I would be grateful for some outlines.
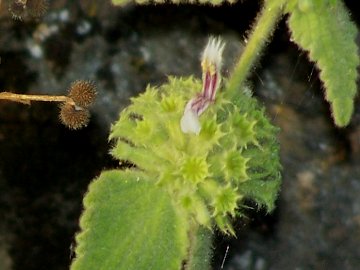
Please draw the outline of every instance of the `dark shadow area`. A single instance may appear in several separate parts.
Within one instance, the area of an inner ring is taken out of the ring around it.
[[[66,269],[70,261],[70,245],[78,228],[78,221],[82,208],[82,199],[89,183],[92,179],[99,175],[102,170],[117,167],[117,162],[113,161],[108,154],[107,134],[96,126],[96,118],[86,129],[79,131],[70,131],[60,124],[57,120],[58,109],[52,104],[35,104],[31,107],[17,104],[1,104],[0,117],[1,121],[0,130],[0,161],[1,183],[0,210],[1,216],[9,234],[12,243],[10,252],[13,262],[13,269]]]

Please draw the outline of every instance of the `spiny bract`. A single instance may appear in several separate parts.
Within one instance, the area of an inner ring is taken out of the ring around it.
[[[242,198],[251,198],[261,206],[265,206],[269,212],[273,209],[280,183],[278,144],[276,139],[277,129],[273,127],[264,115],[264,111],[253,98],[249,95],[249,91],[239,92],[235,100],[226,100],[220,92],[217,99],[200,117],[201,129],[199,135],[182,133],[179,122],[182,116],[186,102],[197,93],[201,91],[201,82],[190,77],[186,79],[170,78],[168,83],[158,88],[148,87],[144,93],[133,99],[131,105],[121,112],[119,120],[112,127],[110,139],[116,139],[116,144],[112,150],[112,155],[120,160],[127,160],[135,165],[134,170],[142,170],[148,174],[155,184],[163,187],[164,192],[169,192],[173,200],[174,207],[189,215],[190,220],[194,220],[199,224],[211,228],[215,224],[225,233],[234,233],[229,218],[238,215]]]

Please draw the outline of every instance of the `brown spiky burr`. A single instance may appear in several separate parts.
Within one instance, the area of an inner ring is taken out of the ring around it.
[[[39,17],[43,16],[46,12],[48,8],[48,1],[44,0],[27,0],[27,2],[26,6],[30,15],[34,17]]]
[[[87,81],[80,81],[76,81],[71,85],[68,96],[37,95],[19,94],[8,92],[0,92],[0,100],[5,100],[17,102],[30,105],[32,101],[58,102],[61,103],[60,108],[60,112],[59,117],[62,123],[71,129],[75,130],[84,127],[88,124],[90,116],[88,108],[94,101],[96,96],[96,92],[94,83]]]
[[[8,9],[14,19],[18,20],[22,20],[23,15],[24,16],[26,9],[26,5],[27,1],[25,0],[14,0],[9,3]]]
[[[77,80],[71,84],[71,86],[69,90],[69,95],[68,95],[76,104],[77,105],[81,107],[89,107],[94,101],[96,97],[96,88],[93,82],[82,80]]]
[[[65,102],[65,103],[61,104],[59,117],[62,123],[69,128],[75,130],[80,129],[84,127],[86,127],[89,122],[90,114],[88,110],[84,108],[74,105]]]

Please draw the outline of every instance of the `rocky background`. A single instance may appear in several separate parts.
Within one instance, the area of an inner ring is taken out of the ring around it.
[[[33,94],[65,94],[72,81],[82,79],[95,81],[98,91],[98,99],[92,110],[92,118],[88,127],[79,131],[70,131],[58,121],[58,108],[56,104],[34,103],[30,106],[0,100],[0,270],[49,270],[68,269],[73,254],[74,238],[82,208],[82,198],[90,181],[103,170],[117,167],[117,163],[107,154],[112,143],[107,140],[110,125],[129,102],[129,98],[143,91],[147,84],[159,85],[167,80],[168,75],[200,77],[199,57],[209,35],[220,35],[226,42],[224,75],[229,74],[241,50],[245,36],[259,9],[258,1],[249,0],[233,5],[226,4],[220,7],[183,5],[155,5],[144,6],[130,5],[123,8],[114,8],[105,0],[72,1],[50,0],[48,11],[40,18],[25,16],[21,20],[12,18],[8,10],[8,1],[2,1],[0,15],[0,90]],[[283,184],[276,211],[271,215],[249,209],[246,218],[236,221],[237,239],[217,235],[214,247],[213,269],[220,269],[227,249],[223,270],[248,269],[264,270],[269,269],[360,269],[360,110],[358,105],[350,127],[341,130],[334,127],[328,105],[324,100],[316,68],[307,59],[307,55],[290,42],[284,18],[251,78],[255,94],[266,107],[269,118],[282,129],[279,137],[283,170]],[[346,1],[354,19],[359,25],[360,11],[355,9],[355,1]]]

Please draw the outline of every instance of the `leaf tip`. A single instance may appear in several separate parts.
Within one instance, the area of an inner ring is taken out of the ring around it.
[[[350,97],[345,99],[336,99],[331,103],[332,115],[336,126],[340,127],[344,127],[349,124],[353,112],[354,106],[353,101]]]

